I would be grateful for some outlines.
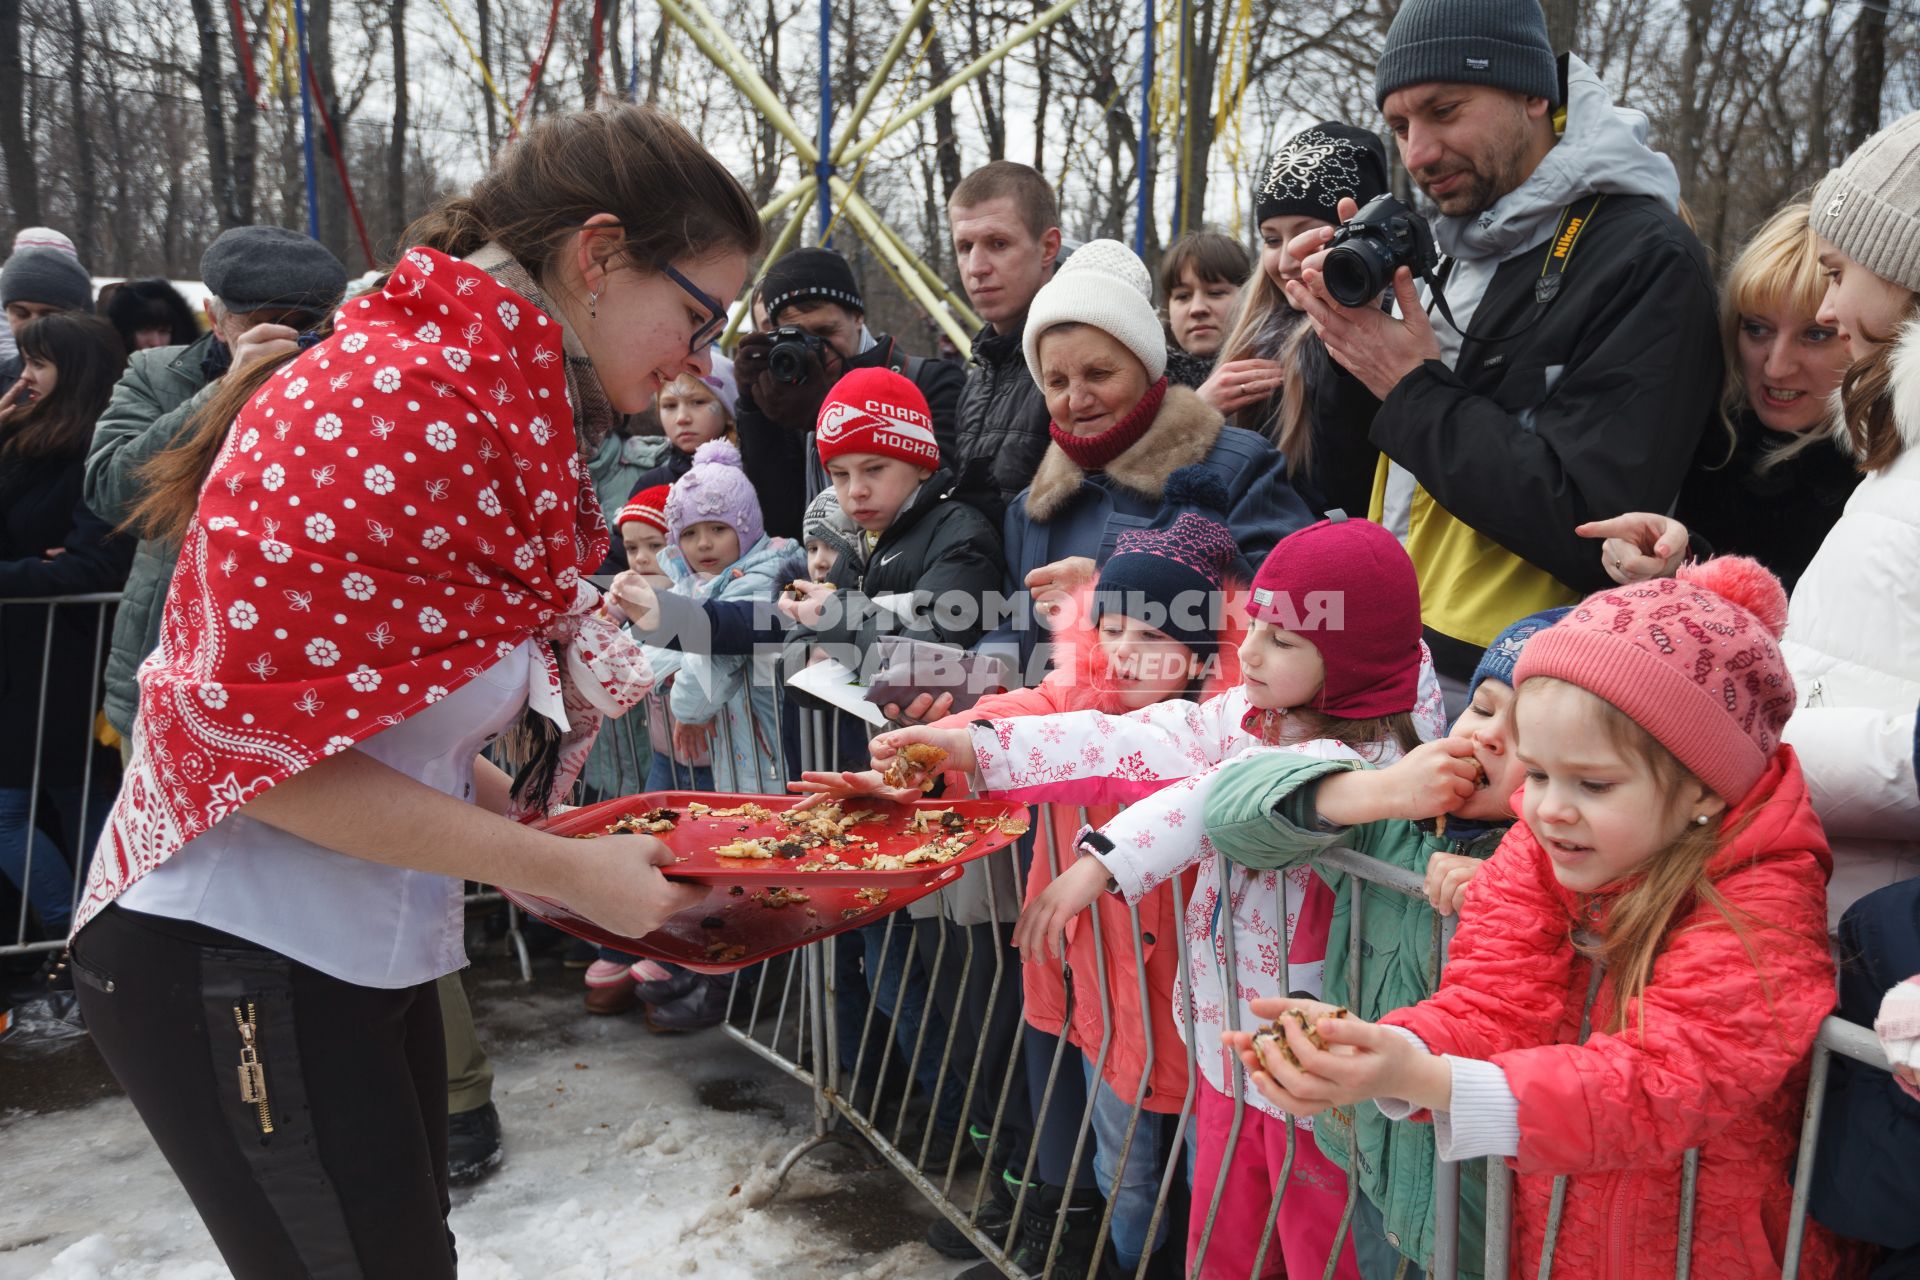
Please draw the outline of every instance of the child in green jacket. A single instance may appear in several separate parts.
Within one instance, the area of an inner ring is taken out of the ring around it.
[[[1446,738],[1423,745],[1384,769],[1281,752],[1255,754],[1223,767],[1206,809],[1206,832],[1222,857],[1262,867],[1309,862],[1337,893],[1324,970],[1324,998],[1370,1020],[1427,998],[1439,988],[1441,916],[1472,908],[1468,890],[1474,875],[1515,819],[1512,798],[1524,779],[1512,751],[1512,672],[1526,640],[1567,612],[1559,608],[1528,616],[1507,627],[1485,652],[1470,684],[1470,701]],[[1434,1136],[1429,1125],[1391,1125],[1369,1101],[1330,1111],[1315,1131],[1316,1142],[1359,1188],[1351,1228],[1363,1280],[1419,1280],[1431,1265],[1435,1237]],[[1425,901],[1373,883],[1362,883],[1361,948],[1356,959],[1350,947],[1354,879],[1318,858],[1337,845],[1421,876]],[[1462,1168],[1459,1276],[1480,1277],[1483,1265],[1484,1175],[1479,1163]]]

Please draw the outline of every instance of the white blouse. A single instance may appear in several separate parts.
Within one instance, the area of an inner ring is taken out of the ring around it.
[[[430,981],[465,966],[463,882],[443,875],[380,864],[325,848],[248,817],[237,813],[183,846],[174,856],[126,890],[118,902],[128,910],[198,923],[254,942],[343,981],[374,988],[402,988]],[[436,790],[471,801],[476,758],[525,708],[535,657],[527,640],[490,668],[436,703],[359,744],[357,750]]]

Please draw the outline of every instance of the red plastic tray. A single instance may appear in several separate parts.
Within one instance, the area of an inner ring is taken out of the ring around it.
[[[698,908],[677,914],[659,929],[639,939],[611,933],[559,903],[510,889],[503,892],[524,911],[570,934],[624,952],[664,960],[702,973],[727,973],[843,931],[863,926],[958,879],[966,864],[1017,840],[995,827],[978,832],[971,846],[951,861],[888,872],[843,868],[800,873],[795,866],[822,861],[818,851],[795,860],[714,857],[712,848],[732,841],[786,830],[777,822],[756,828],[740,819],[688,815],[685,808],[694,801],[719,810],[753,802],[777,814],[800,802],[799,796],[737,795],[675,791],[639,794],[582,808],[537,825],[560,836],[602,831],[625,815],[663,807],[683,812],[675,831],[657,836],[683,860],[665,870],[669,877],[710,884],[709,896]],[[928,836],[901,831],[912,809],[955,809],[968,818],[1027,818],[1027,807],[995,800],[921,801],[909,806],[859,797],[849,807],[875,809],[887,818],[854,829],[855,834],[878,841],[881,853],[903,853],[925,843]],[[767,894],[774,888],[804,893],[808,901],[769,907]],[[867,856],[862,850],[840,852],[851,859]],[[715,946],[741,949],[718,954]]]

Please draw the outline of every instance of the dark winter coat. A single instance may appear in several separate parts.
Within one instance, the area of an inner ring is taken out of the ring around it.
[[[941,469],[922,484],[871,547],[863,573],[845,576],[837,564],[827,575],[835,583],[848,576],[836,593],[839,605],[815,628],[795,628],[794,641],[822,645],[851,645],[864,655],[880,634],[894,634],[965,649],[973,647],[983,634],[982,618],[966,622],[932,607],[948,596],[981,601],[1000,587],[1005,572],[999,539],[979,511],[955,499],[953,475]],[[871,607],[872,598],[912,594],[925,603],[911,622],[898,621],[890,610]]]
[[[766,533],[801,540],[805,507],[827,482],[812,440],[813,423],[777,423],[758,407],[748,387],[742,386],[735,417],[743,468],[759,497]],[[890,337],[882,335],[872,349],[845,362],[844,370],[885,366],[911,379],[927,400],[943,463],[956,456],[958,410],[964,374],[953,361],[910,356]]]
[[[1896,1251],[1910,1270],[1884,1270],[1875,1276],[1910,1276],[1920,1271],[1920,1181],[1920,1103],[1900,1089],[1888,1072],[1836,1055],[1832,1058],[1812,1183],[1810,1211],[1817,1220],[1842,1235],[1875,1243]],[[1841,956],[1839,1017],[1871,1027],[1886,991],[1920,970],[1920,878],[1889,886],[1862,897],[1844,914],[1837,934]]]
[[[973,341],[972,360],[958,404],[958,465],[948,464],[959,478],[958,496],[988,516],[997,528],[1012,501],[1031,481],[1049,445],[1049,414],[1042,394],[1026,364],[1023,345],[1025,314],[1004,333],[985,326]]]
[[[136,351],[97,424],[84,469],[84,498],[89,508],[106,523],[116,527],[127,519],[142,493],[137,473],[147,461],[170,446],[197,409],[215,393],[201,362],[216,338],[210,334],[189,345]],[[134,553],[108,656],[104,708],[109,722],[123,737],[130,734],[138,703],[136,671],[158,644],[163,607],[179,554],[179,544],[141,538]]]
[[[1727,459],[1727,438],[1723,431],[1707,431],[1698,458],[1684,484],[1675,513],[1698,542],[1699,555],[1736,554],[1757,558],[1779,577],[1790,593],[1863,477],[1856,462],[1836,440],[1822,440],[1765,472],[1758,468],[1770,444],[1785,442],[1747,410],[1737,419],[1734,453]]]
[[[33,786],[36,748],[40,757],[40,787],[79,785],[94,745],[93,721],[104,641],[100,605],[11,605],[15,599],[119,591],[126,578],[134,550],[132,539],[112,535],[111,527],[82,504],[82,458],[73,456],[62,459],[0,460],[0,726],[0,788]],[[44,554],[55,547],[63,551],[50,559]],[[41,696],[43,681],[46,689],[43,722]],[[36,739],[34,725],[45,725]]]
[[[1023,588],[1028,572],[1069,557],[1085,557],[1104,564],[1121,532],[1167,523],[1177,508],[1165,498],[1168,481],[1175,471],[1194,466],[1209,474],[1226,493],[1225,520],[1249,565],[1257,565],[1281,538],[1313,521],[1311,514],[1287,481],[1282,458],[1264,438],[1226,425],[1220,415],[1186,387],[1170,387],[1154,420],[1142,437],[1099,473],[1084,473],[1051,439],[1029,487],[1017,496],[1004,521],[1009,594],[1015,598],[1014,632],[994,639],[1016,639],[1023,671],[1039,638]]]

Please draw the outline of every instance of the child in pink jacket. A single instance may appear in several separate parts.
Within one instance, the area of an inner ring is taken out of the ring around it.
[[[1231,873],[1232,990],[1228,991],[1218,869],[1202,825],[1211,767],[1252,750],[1283,748],[1384,763],[1444,729],[1439,692],[1420,639],[1418,590],[1411,561],[1389,531],[1369,522],[1335,517],[1294,533],[1278,545],[1254,578],[1240,687],[1203,703],[1165,702],[1122,717],[1086,712],[975,724],[967,733],[909,728],[874,740],[877,765],[911,742],[934,742],[990,792],[1069,805],[1130,801],[1130,808],[1077,843],[1085,853],[1028,906],[1014,937],[1026,949],[1053,949],[1065,926],[1114,884],[1133,902],[1192,866],[1201,870],[1187,914],[1188,965],[1175,992],[1175,1015],[1202,1072],[1196,1107],[1195,1208],[1189,1242],[1190,1263],[1204,1276],[1249,1277],[1289,1149],[1293,1169],[1262,1275],[1319,1274],[1325,1266],[1346,1199],[1345,1176],[1296,1133],[1282,1111],[1236,1080],[1236,1064],[1219,1049],[1221,1031],[1255,1025],[1247,1003],[1258,996],[1317,988],[1332,895],[1310,877],[1286,878],[1287,923],[1281,925],[1282,878],[1277,872]],[[1349,1243],[1336,1275],[1357,1277]],[[1238,1121],[1240,1133],[1230,1153],[1226,1139]]]

